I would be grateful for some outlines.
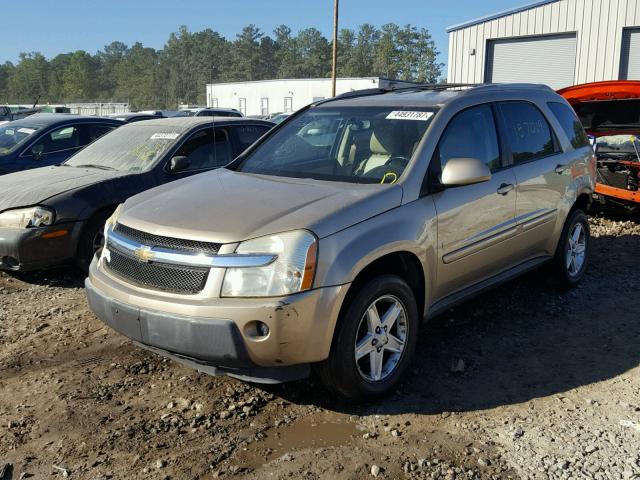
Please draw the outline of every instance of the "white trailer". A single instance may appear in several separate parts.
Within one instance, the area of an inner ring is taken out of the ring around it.
[[[283,112],[292,112],[316,101],[331,97],[332,83],[330,78],[315,78],[313,79],[280,79],[244,82],[208,84],[206,90],[207,106],[215,108],[234,108],[239,110],[246,116],[263,116]],[[392,85],[411,85],[411,82],[402,82],[379,77],[366,77],[362,78],[338,78],[336,85],[337,94],[358,90],[373,88],[382,88]]]

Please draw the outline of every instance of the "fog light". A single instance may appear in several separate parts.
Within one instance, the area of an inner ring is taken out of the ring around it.
[[[248,337],[253,340],[262,340],[268,337],[270,330],[267,324],[263,322],[259,321],[251,321],[244,325],[244,334]]]

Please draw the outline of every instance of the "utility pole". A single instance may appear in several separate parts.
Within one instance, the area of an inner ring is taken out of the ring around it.
[[[339,0],[334,0],[334,13],[333,36],[333,49],[332,72],[332,96],[335,97],[336,95],[337,68],[337,53],[338,31],[338,22]]]

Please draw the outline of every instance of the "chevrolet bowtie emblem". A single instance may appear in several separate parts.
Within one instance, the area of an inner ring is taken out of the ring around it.
[[[144,246],[139,248],[134,251],[135,256],[142,262],[148,263],[152,260],[154,256],[152,251],[150,247],[146,246]]]

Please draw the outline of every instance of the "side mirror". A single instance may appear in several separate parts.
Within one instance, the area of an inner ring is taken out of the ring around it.
[[[188,168],[190,164],[188,157],[184,156],[176,156],[171,158],[170,162],[168,166],[168,171],[171,173],[176,173],[184,170]]]
[[[485,163],[475,158],[453,158],[448,160],[443,169],[441,176],[441,184],[445,186],[450,187],[469,185],[488,181],[492,178],[490,170]]]

